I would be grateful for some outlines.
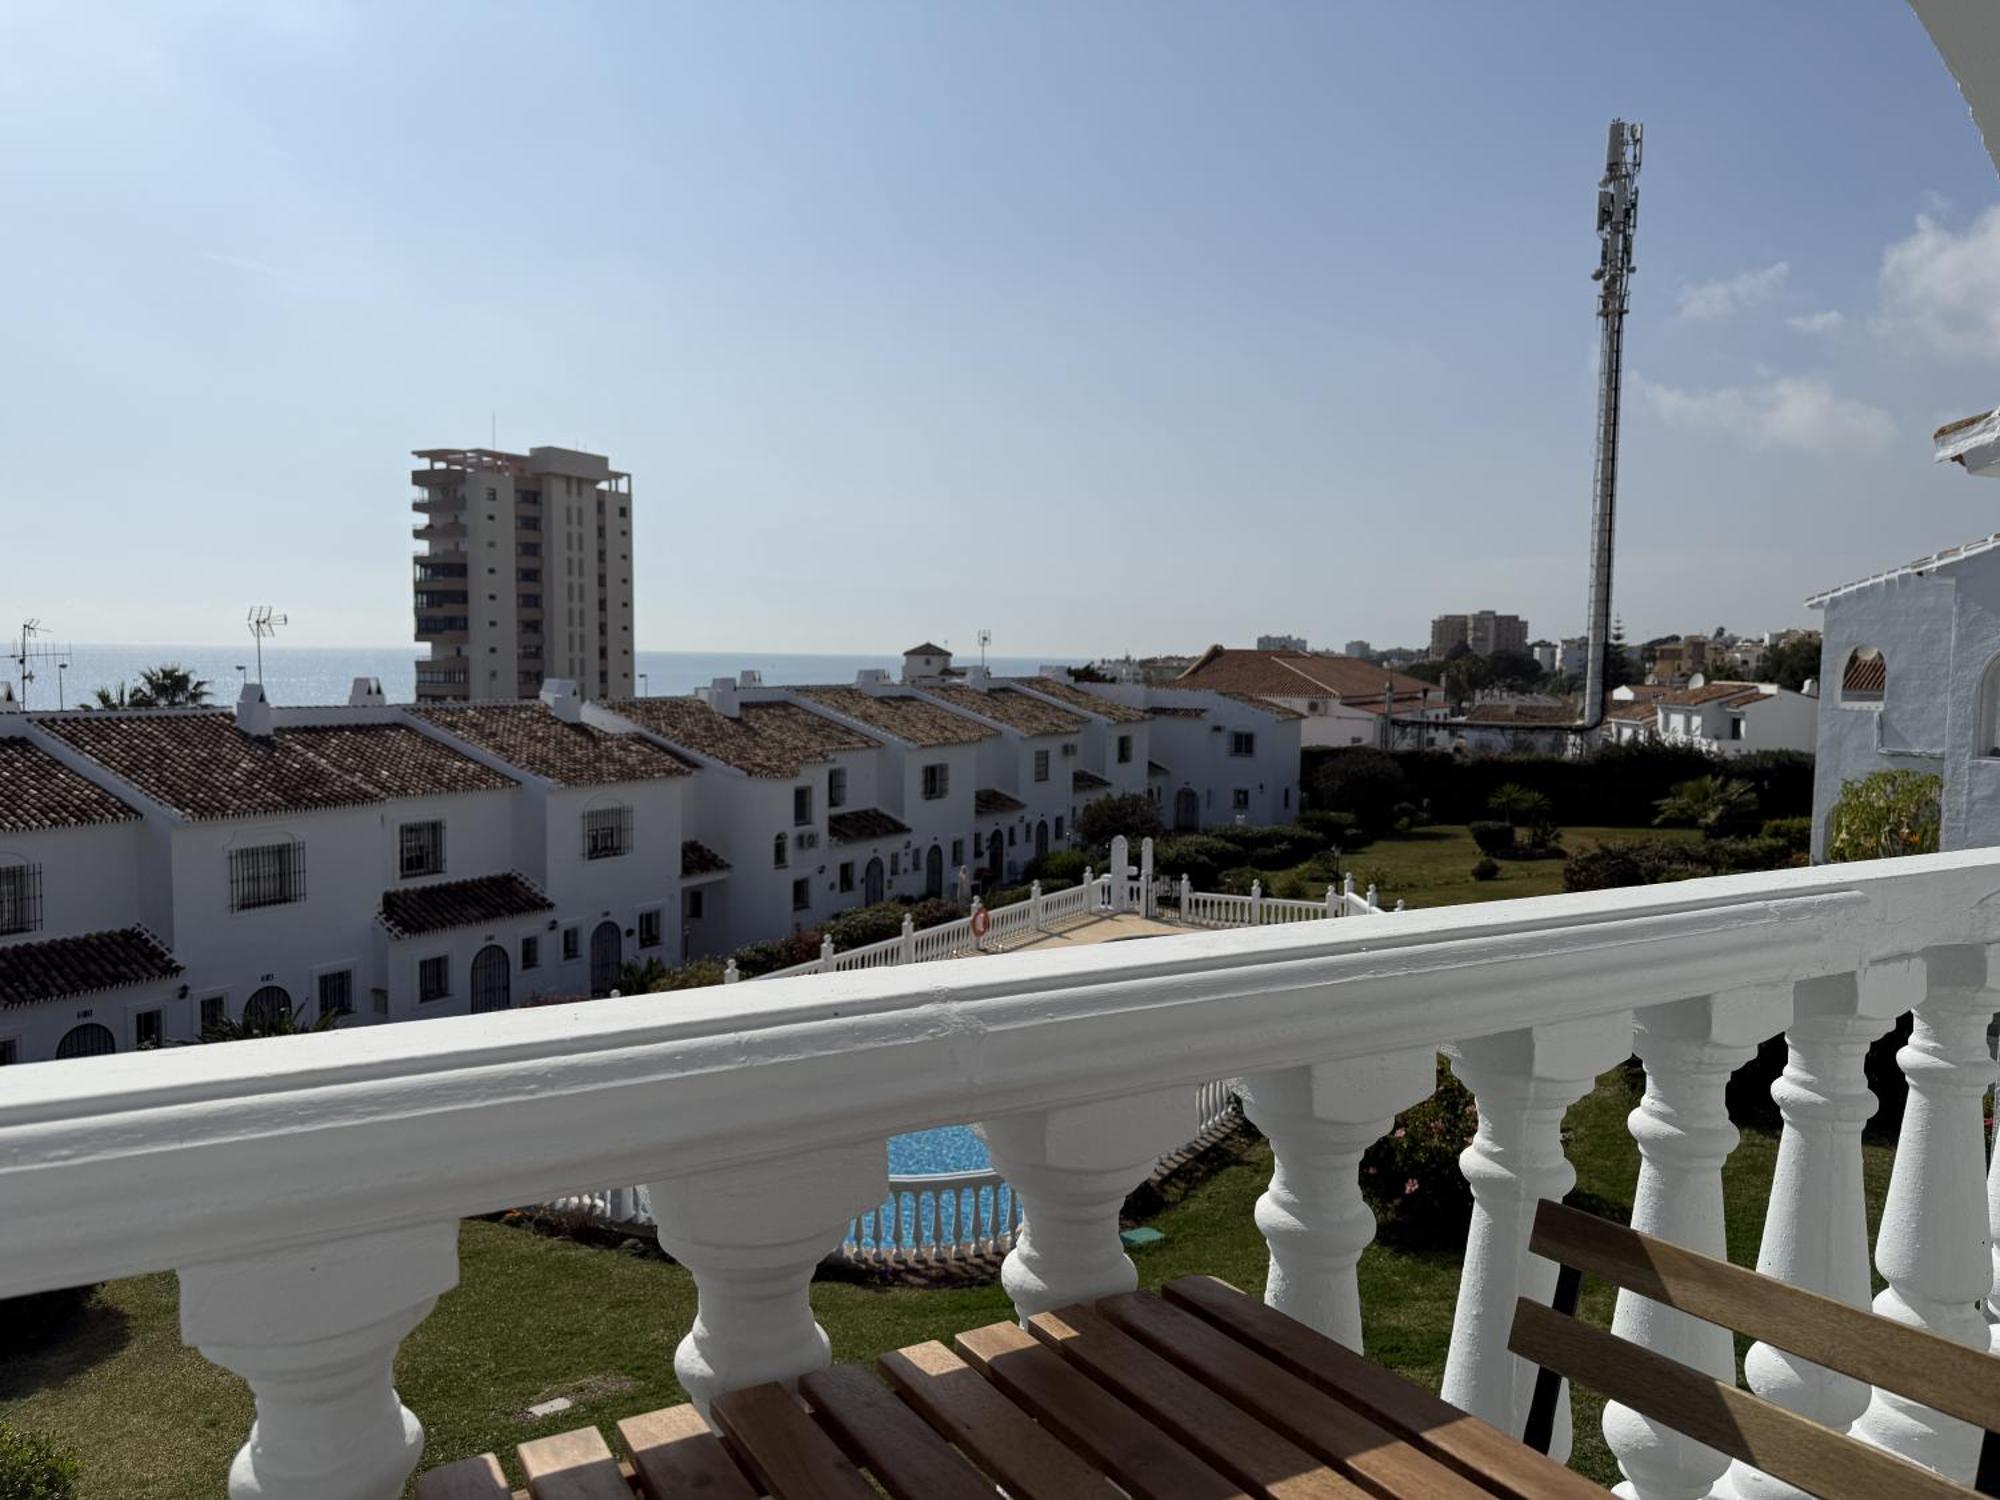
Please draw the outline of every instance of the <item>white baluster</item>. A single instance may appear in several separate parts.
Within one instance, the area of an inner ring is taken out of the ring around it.
[[[903,917],[900,935],[900,945],[897,951],[897,964],[908,964],[915,961],[915,932],[913,916],[906,912]]]
[[[1726,1257],[1721,1168],[1739,1136],[1726,1114],[1724,1092],[1729,1074],[1754,1053],[1758,1041],[1786,1028],[1792,1017],[1792,995],[1787,985],[1689,999],[1637,1012],[1635,1049],[1647,1068],[1646,1095],[1627,1120],[1642,1157],[1632,1221],[1635,1229],[1707,1254]],[[1726,1456],[1614,1402],[1604,1409],[1603,1432],[1627,1480],[1615,1493],[1640,1500],[1704,1500],[1728,1466]],[[1619,1292],[1613,1322],[1613,1333],[1728,1382],[1736,1379],[1733,1345],[1729,1331],[1627,1292]]]
[[[885,1146],[880,1141],[800,1152],[775,1160],[656,1182],[651,1190],[661,1247],[692,1272],[699,1299],[694,1325],[675,1351],[675,1372],[691,1399],[705,1415],[715,1394],[770,1381],[788,1382],[829,1363],[827,1336],[813,1318],[807,1294],[815,1265],[838,1246],[849,1219],[866,1206],[883,1205],[888,1195]],[[893,1247],[900,1238],[901,1201],[892,1201],[877,1243]]]
[[[1336,887],[1330,884],[1325,891],[1323,902],[1326,917],[1333,918],[1340,915],[1340,906],[1339,897]]]
[[[1995,1075],[1985,1035],[1999,998],[1987,988],[1989,960],[2000,957],[1994,949],[1967,945],[1931,949],[1923,953],[1924,997],[1914,1010],[1912,1036],[1897,1057],[1910,1086],[1876,1245],[1876,1266],[1890,1285],[1874,1299],[1874,1312],[1981,1349],[1989,1346],[1989,1331],[1979,1303],[1992,1286],[1984,1197],[1985,1138],[1982,1100]],[[1967,1483],[1976,1468],[1980,1435],[1969,1425],[1877,1388],[1852,1434]]]
[[[1862,1129],[1878,1107],[1864,1076],[1868,1046],[1923,995],[1923,969],[1914,959],[1876,965],[1861,974],[1832,975],[1799,982],[1794,988],[1796,1018],[1787,1034],[1788,1063],[1770,1090],[1784,1121],[1757,1267],[1760,1273],[1865,1308],[1870,1284],[1861,1144]],[[1846,1429],[1868,1405],[1870,1390],[1865,1384],[1760,1342],[1752,1345],[1744,1362],[1748,1382],[1757,1395],[1836,1430]],[[1736,1500],[1802,1500],[1807,1493],[1738,1461],[1732,1465],[1716,1494]]]
[[[371,1500],[398,1495],[423,1451],[423,1426],[401,1403],[393,1386],[393,1364],[400,1341],[457,1281],[457,1225],[450,1222],[326,1242],[280,1255],[200,1264],[179,1270],[182,1338],[212,1361],[246,1378],[255,1396],[256,1421],[228,1471],[230,1500]]]
[[[1002,1282],[1023,1322],[1036,1313],[1136,1288],[1138,1276],[1119,1239],[1119,1212],[1127,1195],[1148,1176],[1161,1155],[1188,1142],[1195,1133],[1193,1088],[1182,1087],[1138,1096],[1007,1116],[975,1124],[995,1165],[1024,1206],[1025,1217],[1002,1269]]]
[[[1436,1054],[1428,1048],[1254,1074],[1240,1081],[1245,1114],[1270,1140],[1275,1161],[1270,1186],[1256,1204],[1255,1220],[1267,1243],[1271,1260],[1264,1300],[1271,1306],[1359,1352],[1362,1333],[1354,1266],[1375,1233],[1375,1221],[1360,1192],[1358,1166],[1365,1149],[1388,1131],[1398,1111],[1431,1095],[1436,1085]]]
[[[1445,1399],[1517,1436],[1525,1423],[1537,1371],[1507,1349],[1517,1299],[1524,1296],[1546,1304],[1553,1294],[1557,1268],[1526,1248],[1540,1200],[1560,1200],[1575,1186],[1575,1172],[1563,1153],[1560,1130],[1566,1109],[1591,1090],[1598,1075],[1632,1055],[1632,1013],[1622,1012],[1587,1020],[1530,1028],[1477,1039],[1447,1049],[1453,1070],[1478,1100],[1477,1135],[1459,1159],[1475,1198],[1442,1390]],[[1566,1462],[1571,1438],[1567,1398],[1558,1403],[1551,1455]]]

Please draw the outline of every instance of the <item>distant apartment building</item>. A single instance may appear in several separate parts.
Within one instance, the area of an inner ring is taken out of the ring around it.
[[[1343,655],[1357,659],[1371,659],[1375,654],[1370,642],[1364,639],[1357,639],[1346,642],[1343,648]]]
[[[1306,637],[1280,634],[1259,635],[1256,640],[1256,649],[1263,651],[1276,651],[1305,652],[1309,649]]]
[[[422,491],[412,505],[422,518],[413,533],[425,548],[414,561],[415,634],[430,652],[415,665],[417,701],[508,701],[535,697],[546,678],[572,682],[584,698],[628,698],[634,687],[631,476],[613,469],[605,456],[556,447],[535,447],[524,455],[485,449],[417,449],[412,481]]]
[[[1676,641],[1670,640],[1657,643],[1653,646],[1652,682],[1668,686],[1686,686],[1696,674],[1707,674],[1711,669],[1711,648],[1714,643],[1706,636],[1688,635]]]
[[[1560,648],[1555,642],[1542,638],[1530,644],[1530,650],[1539,669],[1546,674],[1556,672],[1559,664]]]
[[[1434,618],[1431,631],[1431,654],[1433,658],[1443,658],[1462,645],[1474,655],[1489,656],[1498,651],[1526,651],[1528,641],[1528,625],[1521,617],[1482,610],[1464,614],[1446,614]]]

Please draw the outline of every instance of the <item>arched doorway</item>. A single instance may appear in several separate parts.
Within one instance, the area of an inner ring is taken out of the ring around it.
[[[869,860],[865,868],[863,884],[864,902],[869,905],[880,904],[885,898],[885,878],[883,862],[879,856]]]
[[[497,945],[488,945],[475,956],[470,970],[471,990],[471,1012],[476,1013],[506,1009],[510,1006],[510,962],[507,950]]]
[[[78,1025],[66,1033],[57,1046],[56,1058],[62,1059],[113,1054],[117,1049],[116,1040],[112,1032],[101,1024],[91,1022]]]
[[[925,864],[925,892],[927,897],[941,897],[944,892],[944,867],[943,852],[941,846],[933,844],[927,852]]]
[[[607,920],[600,923],[592,933],[590,948],[590,975],[591,989],[594,996],[603,996],[618,987],[622,962],[622,938],[617,923]]]
[[[1192,787],[1183,787],[1176,793],[1174,807],[1174,829],[1178,832],[1198,831],[1200,824],[1200,806],[1198,793]]]
[[[1035,853],[1038,858],[1046,855],[1049,850],[1050,831],[1048,823],[1045,819],[1038,821],[1035,831],[1034,841]]]
[[[256,991],[246,1003],[242,1017],[245,1028],[254,1031],[268,1031],[282,1025],[292,1012],[292,1003],[288,992],[282,986],[268,985]]]

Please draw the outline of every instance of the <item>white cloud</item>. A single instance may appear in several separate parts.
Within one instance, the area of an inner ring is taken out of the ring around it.
[[[1895,438],[1895,424],[1887,412],[1836,392],[1820,380],[1793,376],[1772,378],[1751,385],[1705,389],[1681,389],[1638,379],[1637,384],[1668,426],[1685,430],[1720,434],[1757,449],[1785,448],[1824,452],[1875,453],[1887,448]]]
[[[1797,331],[1809,334],[1828,334],[1838,331],[1845,323],[1845,316],[1839,310],[1822,310],[1786,318],[1787,325]]]
[[[1955,232],[1928,214],[1918,216],[1912,236],[1888,246],[1882,264],[1883,322],[1890,329],[1912,335],[1936,352],[2000,359],[2000,207],[1989,207],[1967,229]]]
[[[1679,317],[1699,321],[1721,321],[1746,308],[1768,300],[1782,289],[1789,276],[1789,263],[1781,261],[1764,268],[1744,272],[1729,278],[1683,286],[1678,295]]]

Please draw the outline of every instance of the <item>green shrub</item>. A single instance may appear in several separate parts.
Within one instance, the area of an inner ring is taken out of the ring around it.
[[[1241,862],[1240,856],[1233,844],[1209,834],[1192,834],[1170,838],[1155,845],[1155,868],[1160,874],[1177,878],[1185,876],[1196,891],[1216,891],[1223,870]]]
[[[1700,852],[1709,871],[1717,874],[1777,869],[1804,862],[1803,851],[1794,848],[1788,840],[1759,836],[1722,838],[1706,841]]]
[[[725,965],[724,960],[709,958],[695,960],[668,971],[660,980],[651,986],[651,993],[662,993],[689,990],[725,983]]]
[[[800,965],[818,957],[820,953],[822,935],[819,929],[809,929],[790,936],[750,945],[737,950],[732,956],[736,959],[740,977],[749,978]]]
[[[1342,880],[1343,868],[1340,856],[1330,850],[1315,856],[1303,865],[1302,872],[1306,880],[1322,892],[1327,885],[1338,886]]]
[[[1761,829],[1761,837],[1780,841],[1792,852],[1803,854],[1808,852],[1811,840],[1812,824],[1810,817],[1801,817],[1766,818]]]
[[[1471,1142],[1478,1125],[1477,1106],[1469,1090],[1451,1074],[1443,1058],[1438,1059],[1434,1095],[1397,1115],[1392,1132],[1369,1147],[1362,1157],[1360,1180],[1364,1197],[1375,1213],[1382,1238],[1397,1243],[1433,1247],[1461,1244],[1470,1222],[1471,1191],[1459,1166],[1459,1156]]]
[[[1503,821],[1481,820],[1468,824],[1468,831],[1482,853],[1491,856],[1495,856],[1512,852],[1515,842],[1515,834],[1513,824]]]
[[[1935,774],[1904,770],[1879,771],[1843,785],[1831,817],[1827,856],[1834,863],[1936,852],[1939,846],[1941,778]]]
[[[837,950],[843,951],[885,941],[900,936],[905,915],[911,910],[905,903],[886,901],[875,905],[855,907],[837,914],[826,924],[825,933],[833,938]]]
[[[1353,815],[1360,827],[1375,836],[1393,826],[1396,804],[1408,800],[1405,771],[1394,757],[1376,750],[1353,749],[1305,762],[1302,756],[1302,792],[1306,805],[1316,810],[1343,811]]]
[[[1253,884],[1261,883],[1261,872],[1253,866],[1237,866],[1221,872],[1217,888],[1221,893],[1250,896]]]
[[[1124,835],[1135,848],[1143,838],[1159,836],[1163,831],[1158,806],[1148,797],[1136,793],[1102,797],[1084,807],[1075,819],[1075,833],[1080,842],[1094,849],[1107,848],[1114,837]]]
[[[81,1468],[74,1451],[45,1435],[21,1431],[0,1423],[0,1500],[72,1500]]]
[[[1268,870],[1298,863],[1323,850],[1325,845],[1315,834],[1303,828],[1285,825],[1237,826],[1216,828],[1208,836],[1221,840],[1235,849],[1240,860]]]
[[[1699,859],[1691,857],[1690,846],[1660,840],[1608,841],[1598,848],[1570,858],[1565,867],[1563,885],[1567,892],[1592,891],[1635,886],[1711,873]]]
[[[1731,777],[1704,775],[1676,785],[1668,796],[1657,801],[1655,823],[1698,827],[1705,838],[1726,838],[1744,835],[1760,824],[1759,810],[1754,790],[1748,782]]]
[[[968,909],[954,901],[939,897],[926,897],[907,907],[914,929],[920,931],[960,919],[968,914]]]
[[[1365,846],[1370,840],[1353,814],[1347,811],[1314,809],[1302,813],[1299,818],[1299,826],[1311,834],[1324,847],[1337,847],[1346,851]]]
[[[1024,870],[1025,877],[1031,880],[1040,880],[1046,890],[1066,888],[1080,883],[1086,869],[1092,867],[1091,857],[1082,850],[1055,850],[1031,860]]]
[[[1500,865],[1491,857],[1484,856],[1471,868],[1471,876],[1475,881],[1486,882],[1497,878],[1500,873]]]

